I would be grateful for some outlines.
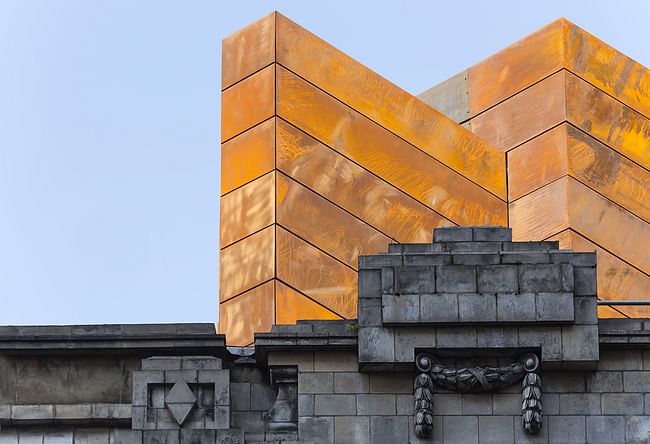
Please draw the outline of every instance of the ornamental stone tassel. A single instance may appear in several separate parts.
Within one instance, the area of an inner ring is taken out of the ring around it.
[[[534,434],[538,433],[542,426],[542,413],[541,392],[542,384],[541,377],[535,372],[539,367],[539,361],[536,355],[529,355],[524,361],[524,368],[527,372],[522,381],[522,424],[526,432],[530,434]]]

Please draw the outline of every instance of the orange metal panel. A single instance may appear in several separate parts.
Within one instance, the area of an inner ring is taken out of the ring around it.
[[[271,65],[222,92],[222,103],[221,134],[222,142],[227,140],[252,127],[274,115],[275,111],[274,83],[275,77],[275,65]]]
[[[567,100],[566,104],[568,120],[579,128],[630,159],[650,170],[650,120],[570,73],[567,73]]]
[[[270,172],[221,198],[220,225],[220,244],[222,248],[239,240],[274,223],[275,219],[275,172]]]
[[[220,257],[220,301],[224,301],[274,277],[274,258],[275,230],[273,225],[221,250]]]
[[[566,120],[565,103],[565,71],[560,71],[472,119],[471,126],[473,132],[501,149],[506,151],[530,139],[565,120]]]
[[[518,241],[541,240],[569,228],[568,206],[567,177],[565,176],[509,204],[510,214],[510,224],[513,234],[513,240]]]
[[[275,58],[275,12],[274,12],[229,36],[222,41],[222,90],[273,62]]]
[[[505,160],[496,149],[456,124],[448,118],[421,101],[284,17],[278,13],[276,22],[277,32],[277,61],[281,64],[389,130],[398,135],[465,176],[502,198],[506,199],[506,183]]]
[[[459,225],[503,225],[507,223],[506,204],[498,198],[373,122],[284,69],[278,67],[278,115],[327,145]]]
[[[228,346],[246,346],[254,343],[254,332],[266,332],[270,331],[275,318],[274,309],[274,289],[275,281],[269,281],[237,297],[225,302],[220,305],[219,331],[227,334]]]
[[[352,319],[356,318],[357,310],[357,273],[353,270],[278,226],[277,231],[277,277],[288,284],[345,318]]]
[[[275,119],[269,119],[223,144],[221,148],[221,194],[223,195],[271,171],[274,167]]]
[[[565,29],[566,65],[572,72],[641,113],[650,119],[650,70],[571,23]]]
[[[563,43],[563,29],[566,25],[564,20],[560,19],[553,22],[543,28],[481,62],[469,69],[470,109],[470,114],[474,115],[502,101],[563,67],[564,58]]]
[[[596,140],[571,126],[567,127],[568,144],[568,156],[569,174],[578,179],[586,185],[602,194],[646,221],[650,221],[650,172],[640,167]]]
[[[295,179],[399,242],[431,242],[434,227],[454,225],[451,222],[379,178],[282,120],[278,120],[277,135],[277,155],[278,169]]]
[[[568,169],[567,158],[567,135],[566,124],[562,124],[540,135],[508,152],[508,174],[509,200],[513,201],[567,174]]]
[[[361,254],[374,254],[380,251],[386,251],[391,239],[366,224],[323,198],[317,194],[278,172],[277,181],[277,223],[307,241],[353,268],[357,270],[357,257]]]
[[[279,281],[278,280],[276,290],[276,311],[277,309],[276,320],[276,324],[294,324],[299,320],[312,320],[319,319],[339,320],[343,318],[330,311]]]

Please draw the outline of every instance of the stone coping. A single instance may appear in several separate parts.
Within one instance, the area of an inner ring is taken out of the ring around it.
[[[97,424],[108,423],[118,425],[130,424],[132,416],[132,404],[106,403],[88,403],[84,404],[28,404],[24,405],[0,404],[0,425],[50,424],[63,425],[86,424],[90,423]]]

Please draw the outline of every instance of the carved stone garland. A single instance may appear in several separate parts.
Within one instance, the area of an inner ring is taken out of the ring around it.
[[[434,386],[460,393],[477,393],[497,390],[515,384],[522,379],[522,420],[525,431],[531,434],[537,433],[542,427],[541,379],[537,372],[539,368],[539,359],[536,355],[531,353],[523,356],[509,366],[497,367],[452,368],[443,366],[433,355],[422,353],[416,357],[416,366],[419,372],[414,381],[415,405],[415,430],[417,437],[426,438],[430,436],[433,429],[433,392]]]

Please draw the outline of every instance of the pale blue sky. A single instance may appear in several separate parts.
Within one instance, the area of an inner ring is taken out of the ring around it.
[[[220,39],[276,9],[414,94],[452,75],[562,15],[641,62],[650,66],[649,1],[426,1],[322,1],[192,1],[0,0],[0,269],[0,324],[159,322],[217,321],[217,248],[218,242]]]

